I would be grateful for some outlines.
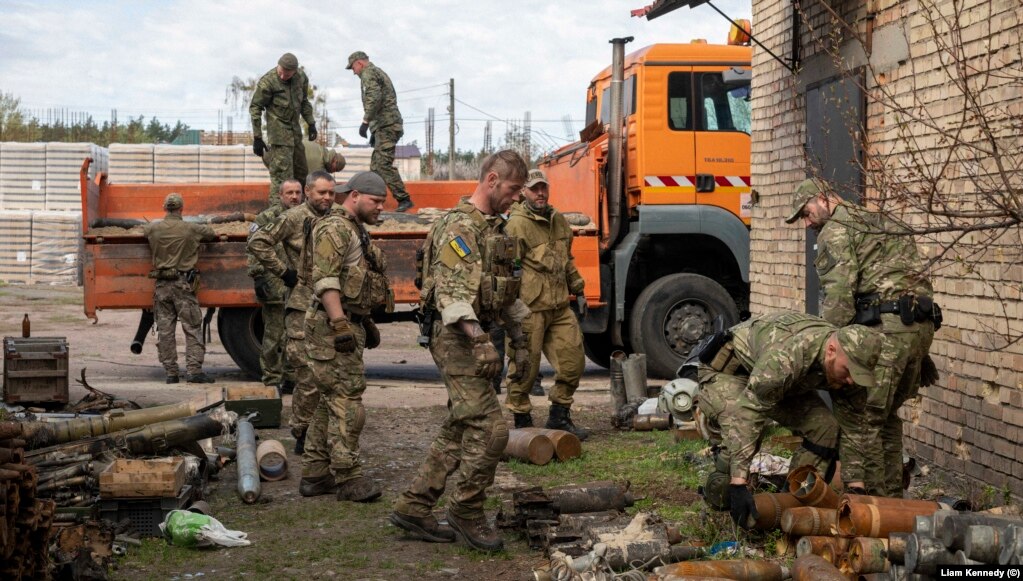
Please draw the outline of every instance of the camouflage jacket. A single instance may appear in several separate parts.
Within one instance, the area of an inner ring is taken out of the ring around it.
[[[823,318],[837,326],[849,325],[855,318],[855,297],[862,294],[879,293],[882,301],[897,300],[901,295],[932,296],[933,292],[930,282],[923,272],[923,267],[914,239],[911,235],[885,234],[881,231],[897,231],[897,226],[880,214],[841,201],[822,229],[817,240],[818,249],[815,263],[824,295],[822,313]]]
[[[364,113],[364,121],[368,123],[372,132],[380,128],[395,126],[402,127],[403,120],[397,106],[396,94],[389,76],[382,70],[369,61],[359,74],[361,84]]]
[[[319,216],[309,203],[306,202],[284,212],[273,221],[250,234],[248,245],[248,251],[262,266],[265,272],[278,278],[289,268],[296,270],[298,275],[298,284],[291,290],[287,303],[287,308],[305,311],[311,302],[312,293],[308,278],[308,274],[303,267],[303,251],[306,241],[306,222],[314,220]],[[285,256],[283,260],[277,252],[278,245],[283,248]]]
[[[302,138],[301,118],[308,124],[315,124],[313,107],[308,98],[309,92],[309,81],[303,70],[297,70],[292,78],[285,82],[278,77],[275,67],[262,76],[258,82],[252,96],[249,109],[254,137],[262,136],[262,117],[265,110],[267,119],[267,142],[271,145],[296,145]]]
[[[266,271],[262,264],[258,261],[249,246],[253,236],[259,229],[267,226],[274,221],[285,211],[280,204],[273,204],[258,214],[255,219],[250,228],[246,249],[247,275],[255,279],[260,277],[267,276]],[[279,260],[283,262],[288,261],[282,245],[278,244],[276,247],[276,253]]]
[[[335,149],[325,148],[315,141],[303,141],[308,172],[310,174],[316,171],[325,170],[335,153]]]
[[[385,273],[387,265],[386,257],[380,248],[372,243],[365,229],[343,206],[335,204],[328,215],[317,221],[312,233],[312,257],[311,282],[314,295],[319,299],[328,289],[340,292],[342,305],[346,313],[367,314],[375,308],[386,305],[390,291]]]
[[[520,296],[532,312],[561,308],[567,306],[569,293],[577,295],[583,293],[585,282],[575,266],[571,251],[573,233],[567,221],[562,214],[552,208],[549,215],[538,214],[522,201],[513,205],[505,230],[508,235],[518,237],[524,270]]]
[[[200,242],[214,240],[218,236],[209,225],[185,222],[179,214],[168,213],[162,221],[147,223],[144,227],[144,235],[147,239],[152,253],[152,262],[155,270],[169,270],[186,271],[194,268],[197,262]]]

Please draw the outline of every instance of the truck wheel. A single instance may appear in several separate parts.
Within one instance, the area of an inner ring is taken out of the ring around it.
[[[600,333],[583,333],[583,340],[584,351],[588,359],[594,363],[604,368],[609,368],[611,354],[616,348],[611,344],[610,333],[606,332]]]
[[[227,352],[240,369],[252,378],[259,379],[261,375],[260,358],[263,327],[260,308],[256,307],[240,308],[222,308],[218,310],[217,324],[219,337]]]
[[[727,327],[738,323],[738,309],[727,291],[713,280],[704,276],[690,273],[681,273],[661,277],[645,288],[634,303],[629,323],[629,333],[634,352],[646,353],[648,375],[668,379],[674,378],[677,370],[693,346],[710,330],[713,319],[718,315],[723,315]]]

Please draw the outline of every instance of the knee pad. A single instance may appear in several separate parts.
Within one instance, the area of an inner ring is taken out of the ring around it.
[[[706,504],[716,510],[721,511],[730,509],[729,490],[730,475],[725,472],[714,471],[709,475],[703,487],[702,494]]]
[[[509,436],[508,426],[504,418],[499,415],[493,423],[490,438],[487,444],[486,453],[488,457],[500,458],[503,454],[506,448]]]
[[[354,413],[352,429],[356,435],[360,434],[365,424],[366,417],[365,414],[365,409],[362,403],[358,403],[356,407]]]

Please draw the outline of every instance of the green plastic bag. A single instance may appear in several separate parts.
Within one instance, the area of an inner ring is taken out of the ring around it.
[[[160,528],[165,538],[173,545],[183,547],[206,547],[216,545],[227,547],[246,546],[252,543],[246,539],[247,533],[228,530],[216,519],[210,516],[199,513],[183,510],[172,510],[166,517],[164,522],[160,524]]]

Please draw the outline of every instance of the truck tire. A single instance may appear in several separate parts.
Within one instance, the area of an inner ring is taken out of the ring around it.
[[[665,379],[672,379],[689,351],[711,327],[711,323],[717,315],[723,315],[727,327],[736,324],[739,318],[738,309],[728,292],[720,285],[708,277],[690,273],[681,273],[665,276],[656,280],[642,291],[633,305],[629,322],[629,334],[633,351],[646,353],[648,375]]]
[[[240,308],[219,308],[217,321],[218,335],[228,354],[243,372],[252,378],[259,379],[261,375],[260,358],[263,327],[260,307],[242,307]]]
[[[610,334],[606,331],[602,333],[583,333],[583,340],[584,351],[588,359],[594,363],[604,368],[609,368],[610,362],[610,357],[613,351],[618,349],[611,344]]]

